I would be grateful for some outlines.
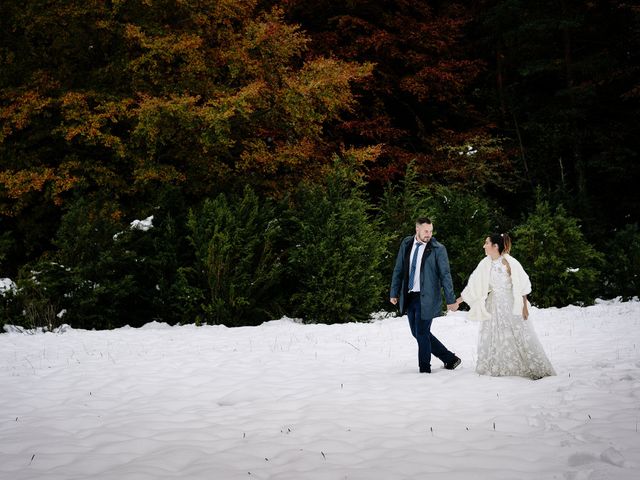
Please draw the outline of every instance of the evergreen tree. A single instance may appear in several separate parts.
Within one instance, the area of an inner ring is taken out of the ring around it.
[[[532,287],[531,302],[539,307],[562,306],[569,304],[591,304],[599,293],[601,277],[600,273],[603,265],[604,257],[585,239],[577,219],[569,216],[563,207],[552,208],[549,202],[539,197],[534,212],[528,216],[525,222],[513,230],[514,241],[513,254],[521,263],[530,276]]]
[[[247,325],[256,325],[273,318],[280,313],[278,290],[283,268],[276,246],[280,228],[275,208],[270,202],[263,202],[250,187],[246,187],[242,196],[228,196],[221,194],[214,199],[207,199],[201,209],[192,211],[189,216],[188,225],[196,260],[194,267],[182,270],[183,280],[190,288],[189,303],[200,302],[199,321],[230,326]]]
[[[181,226],[179,202],[170,192],[157,194],[158,205],[146,210],[147,221],[136,219],[126,221],[115,203],[110,200],[99,201],[82,199],[69,204],[53,242],[57,249],[52,253],[22,267],[17,279],[18,291],[12,298],[11,321],[19,325],[52,327],[64,322],[76,328],[113,328],[125,325],[140,326],[152,320],[163,321],[172,324],[193,319],[185,317],[185,304],[180,301],[179,267],[190,262],[181,239],[186,237]]]
[[[367,321],[380,304],[387,291],[386,279],[382,277],[380,268],[385,254],[387,238],[381,231],[379,223],[371,213],[372,207],[366,200],[362,181],[353,175],[352,167],[337,164],[328,175],[324,185],[305,183],[297,192],[291,221],[294,229],[287,265],[289,277],[295,286],[289,307],[293,315],[309,323],[342,323],[354,321]]]

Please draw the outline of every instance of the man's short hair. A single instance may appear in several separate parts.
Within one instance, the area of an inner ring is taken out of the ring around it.
[[[430,218],[426,217],[420,217],[416,219],[416,225],[428,224],[432,224],[432,222]]]

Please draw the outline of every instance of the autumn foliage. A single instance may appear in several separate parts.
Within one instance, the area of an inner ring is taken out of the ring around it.
[[[321,173],[327,157],[322,127],[353,107],[351,85],[369,76],[371,66],[307,54],[309,40],[299,27],[285,22],[281,8],[261,9],[255,1],[200,1],[196,7],[189,2],[58,2],[44,10],[39,2],[28,2],[25,9],[7,4],[9,30],[5,35],[5,58],[1,102],[3,171],[0,180],[5,187],[1,210],[4,215],[18,215],[25,204],[25,194],[39,191],[42,200],[61,204],[65,197],[94,190],[134,197],[150,185],[180,184],[188,194],[198,197],[214,193],[240,176],[272,192]]]

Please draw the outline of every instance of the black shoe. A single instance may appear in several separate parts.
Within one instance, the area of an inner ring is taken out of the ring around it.
[[[419,373],[431,373],[431,368],[429,367],[420,367],[419,371],[421,372]]]
[[[454,355],[454,359],[450,362],[445,364],[444,367],[445,369],[452,370],[458,367],[462,362],[460,358]]]

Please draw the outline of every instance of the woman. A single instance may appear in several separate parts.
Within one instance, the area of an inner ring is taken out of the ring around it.
[[[458,306],[463,301],[470,306],[469,318],[483,320],[480,328],[476,371],[480,374],[495,376],[519,376],[537,379],[556,374],[545,353],[528,319],[528,307],[527,296],[531,291],[531,284],[528,276],[519,262],[509,255],[511,240],[507,234],[493,234],[485,239],[484,249],[487,256],[477,266],[457,301]]]

